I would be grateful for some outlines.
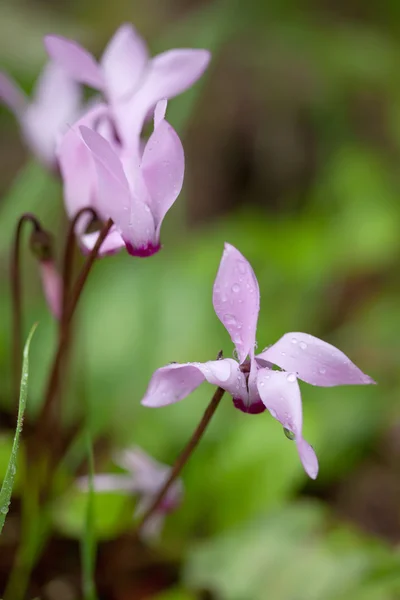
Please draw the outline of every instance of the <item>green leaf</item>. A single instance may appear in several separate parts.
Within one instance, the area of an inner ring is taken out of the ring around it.
[[[17,422],[10,459],[8,465],[6,473],[0,493],[0,532],[1,534],[9,507],[15,478],[20,435],[22,431],[24,414],[28,391],[29,350],[31,340],[37,325],[36,323],[32,328],[30,332],[23,351],[23,360],[21,381],[19,402]]]
[[[81,553],[84,600],[96,600],[95,577],[95,566],[96,546],[95,525],[94,520],[95,516],[94,507],[94,485],[93,481],[94,475],[94,462],[91,436],[88,428],[86,437],[87,439],[87,453],[89,470],[88,479],[88,489],[86,509],[85,527],[84,528],[81,543]]]

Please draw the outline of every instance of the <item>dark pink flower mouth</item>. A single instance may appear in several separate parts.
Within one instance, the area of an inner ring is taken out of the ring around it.
[[[248,405],[245,404],[241,398],[233,398],[233,403],[236,408],[245,413],[250,414],[259,414],[265,411],[266,409],[265,405],[259,400],[253,402]]]
[[[151,256],[158,252],[161,248],[161,243],[154,245],[150,243],[144,246],[140,247],[135,247],[130,243],[126,243],[126,247],[127,251],[131,256],[143,258]]]

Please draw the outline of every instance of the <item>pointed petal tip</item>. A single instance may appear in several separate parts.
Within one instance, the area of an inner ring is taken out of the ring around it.
[[[319,468],[318,460],[315,452],[312,446],[301,437],[297,442],[297,447],[300,459],[302,463],[304,469],[307,474],[311,479],[315,480],[318,476]]]

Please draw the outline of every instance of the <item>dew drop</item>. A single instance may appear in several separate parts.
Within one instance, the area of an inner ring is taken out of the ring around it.
[[[238,260],[237,263],[237,267],[240,273],[244,275],[244,273],[245,275],[247,270],[246,267],[246,263],[242,260]]]
[[[234,285],[233,283],[231,290],[232,288],[232,292],[237,293],[239,293],[241,288],[239,284],[235,283]]]
[[[281,352],[281,355],[284,356],[286,355],[286,352]]]
[[[290,430],[284,427],[283,430],[285,435],[289,440],[293,441],[297,438],[295,438],[295,434]]]
[[[297,338],[292,338],[291,343],[293,344],[297,344],[298,341]]]
[[[324,368],[320,368],[319,371],[320,374],[323,375],[326,373],[326,369]]]
[[[233,314],[226,313],[224,316],[224,321],[226,325],[230,325],[237,326],[237,321]]]
[[[303,350],[307,349],[307,344],[304,342],[300,342],[299,345],[299,347]]]
[[[290,382],[295,382],[296,380],[296,375],[293,373],[289,373],[287,376],[287,381]]]

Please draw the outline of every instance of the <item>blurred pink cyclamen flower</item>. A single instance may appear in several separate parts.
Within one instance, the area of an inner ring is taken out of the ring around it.
[[[69,77],[62,68],[50,62],[45,67],[36,85],[31,101],[29,101],[22,90],[9,78],[2,72],[0,72],[0,100],[13,112],[19,123],[25,143],[36,157],[49,168],[53,169],[57,166],[55,154],[56,144],[69,125],[73,124],[79,114],[81,99],[80,89],[76,82]]]
[[[142,155],[138,157],[124,148],[113,139],[107,118],[107,106],[101,105],[97,106],[81,119],[64,137],[58,151],[59,162],[64,184],[64,194],[68,212],[71,217],[83,206],[92,206],[103,220],[112,219],[114,224],[100,251],[100,255],[116,252],[124,246],[132,256],[148,257],[160,249],[160,228],[165,215],[178,196],[182,188],[184,172],[184,151],[178,135],[165,119],[166,101],[160,101],[156,107],[154,118],[154,131],[145,145]],[[78,234],[85,249],[92,249],[99,233],[85,233],[81,229]],[[93,129],[96,122],[103,135]]]
[[[235,407],[244,412],[254,414],[262,412],[267,408],[271,415],[281,423],[288,437],[295,440],[300,458],[305,470],[310,477],[315,479],[318,473],[318,462],[314,450],[302,437],[302,405],[298,378],[314,386],[326,387],[353,384],[373,384],[373,380],[359,369],[337,348],[309,334],[295,332],[287,334],[255,357],[256,331],[260,303],[258,282],[250,265],[238,250],[226,243],[213,291],[213,301],[215,312],[229,333],[237,351],[238,361],[229,358],[201,363],[170,364],[157,370],[153,375],[142,403],[150,407],[164,406],[185,398],[205,380],[224,389],[232,396]],[[274,364],[282,370],[272,369]]]
[[[45,36],[45,45],[50,58],[62,66],[73,79],[103,92],[112,109],[119,137],[122,142],[131,145],[134,140],[138,143],[144,120],[159,100],[173,98],[192,86],[204,72],[210,60],[210,52],[202,49],[175,49],[164,52],[151,59],[145,43],[131,24],[122,24],[108,44],[99,63],[90,53],[75,42],[55,35]]]
[[[139,448],[135,448],[117,454],[114,459],[116,464],[130,473],[126,474],[99,474],[94,476],[94,490],[100,492],[119,492],[138,495],[139,501],[135,511],[135,516],[140,517],[152,503],[155,497],[170,474],[170,467],[155,460]],[[182,501],[183,489],[182,481],[178,479],[171,486],[159,507],[145,525],[142,531],[143,535],[148,538],[157,537],[161,532],[165,515],[177,509]],[[88,486],[88,477],[80,477],[77,482],[79,488],[87,490]]]
[[[62,311],[62,297],[63,283],[60,275],[53,260],[42,260],[39,264],[40,274],[44,296],[45,296],[46,302],[50,311],[57,320],[60,320]]]

